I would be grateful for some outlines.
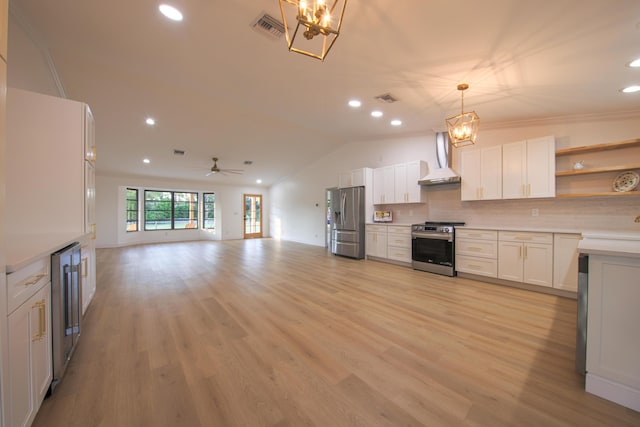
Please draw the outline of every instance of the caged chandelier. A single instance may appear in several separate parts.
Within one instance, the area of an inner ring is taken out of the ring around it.
[[[462,98],[461,109],[461,114],[446,119],[446,123],[451,144],[456,148],[474,144],[476,140],[479,126],[480,119],[474,111],[466,113],[464,111],[464,91],[469,88],[469,84],[458,84],[457,88],[461,93]]]
[[[347,0],[279,0],[285,32],[289,50],[318,59],[323,61],[339,35]],[[293,23],[295,19],[295,28],[292,35],[289,30],[288,20]]]

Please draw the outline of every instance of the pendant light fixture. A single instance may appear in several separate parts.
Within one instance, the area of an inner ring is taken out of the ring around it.
[[[446,119],[446,123],[450,140],[452,145],[457,148],[463,146],[475,144],[477,136],[480,120],[475,111],[464,113],[464,91],[469,88],[468,84],[464,83],[458,85],[457,88],[461,93],[462,98],[461,107],[461,114],[455,116],[450,118]]]
[[[289,50],[318,59],[323,61],[335,42],[340,33],[341,26],[347,0],[279,0],[285,32]],[[289,30],[288,20],[295,28],[292,35]]]

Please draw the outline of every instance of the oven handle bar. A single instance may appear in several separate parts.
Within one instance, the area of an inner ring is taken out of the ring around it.
[[[433,239],[442,240],[453,241],[453,238],[451,234],[447,233],[422,233],[412,232],[412,239],[424,238],[425,239]]]

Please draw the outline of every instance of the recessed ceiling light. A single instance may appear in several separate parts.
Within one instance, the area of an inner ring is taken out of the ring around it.
[[[143,159],[143,163],[148,164],[150,163],[150,160],[148,158],[144,158],[146,159]]]
[[[398,119],[395,119],[390,122],[390,124],[393,126],[398,126],[402,125],[402,121]]]
[[[262,182],[262,180],[261,179],[257,179],[256,182],[257,184],[261,184]]]
[[[640,86],[636,85],[632,85],[632,86],[625,87],[625,88],[621,90],[624,93],[632,93],[639,92],[640,90]]]
[[[147,117],[145,121],[146,123],[146,124],[151,126],[155,125],[155,119],[151,118],[153,117],[148,117],[148,119]]]
[[[182,14],[179,10],[172,6],[165,4],[161,4],[159,7],[160,12],[166,17],[172,20],[177,21],[181,21],[183,20],[183,16]]]
[[[630,62],[628,65],[630,67],[637,68],[635,67],[640,67],[640,58],[639,58],[635,60]]]
[[[378,110],[375,110],[371,112],[371,116],[376,118],[381,117],[383,116],[383,112]]]
[[[361,106],[362,105],[361,101],[360,101],[356,99],[353,99],[349,101],[348,104],[350,107],[357,108]]]

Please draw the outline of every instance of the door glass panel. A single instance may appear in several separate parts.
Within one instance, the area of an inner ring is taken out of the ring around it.
[[[253,238],[262,237],[262,196],[260,195],[244,194],[244,238]]]

